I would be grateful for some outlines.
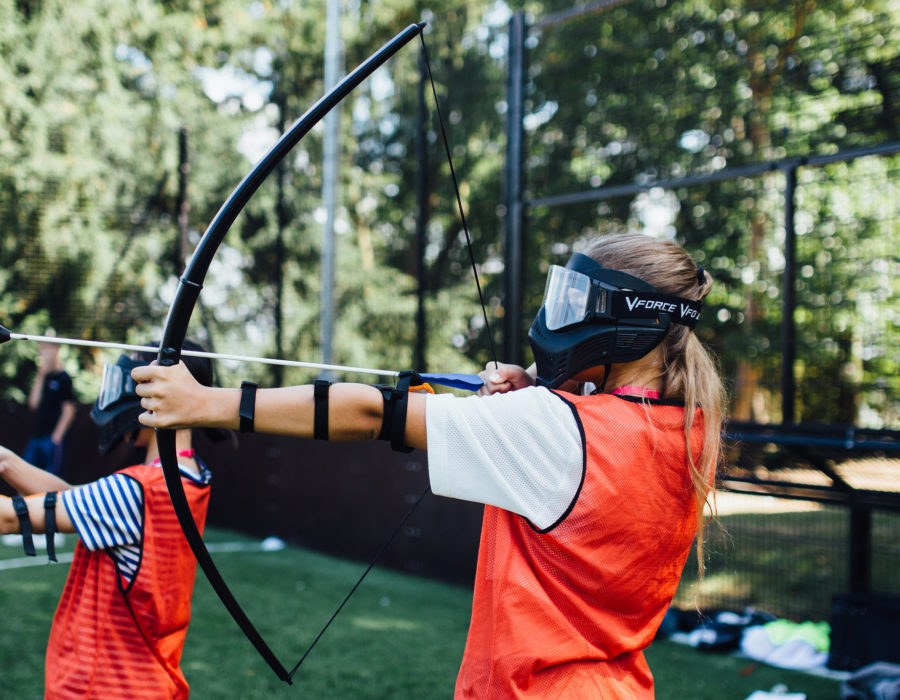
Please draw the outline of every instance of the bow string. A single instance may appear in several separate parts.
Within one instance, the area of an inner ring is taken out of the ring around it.
[[[333,88],[304,113],[240,182],[225,201],[205,231],[181,277],[165,323],[158,359],[160,365],[167,366],[179,363],[189,323],[211,261],[230,227],[261,184],[302,138],[355,88],[414,38],[420,36],[428,65],[423,34],[425,23],[416,23],[408,26],[348,74]],[[236,599],[213,561],[193,518],[181,480],[177,461],[174,430],[157,429],[157,438],[161,463],[172,504],[187,541],[207,579],[241,630],[280,679],[290,684],[296,671],[383,552],[391,542],[427,492],[426,488],[347,596],[291,671],[287,670],[260,634]],[[468,229],[451,160],[450,165],[479,295],[489,336],[490,330]],[[448,158],[450,154],[442,119],[438,107],[441,129]],[[437,97],[429,64],[428,73],[436,103]],[[489,338],[493,354],[493,339]]]

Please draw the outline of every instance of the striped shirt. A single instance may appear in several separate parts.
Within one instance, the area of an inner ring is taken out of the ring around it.
[[[107,550],[113,559],[120,575],[129,583],[134,577],[140,565],[143,537],[144,515],[144,496],[142,483],[130,475],[115,473],[91,483],[62,491],[60,497],[73,524],[86,548],[91,551]],[[180,464],[181,477],[200,484],[208,484],[212,475],[207,467],[198,460],[200,471],[199,477]]]

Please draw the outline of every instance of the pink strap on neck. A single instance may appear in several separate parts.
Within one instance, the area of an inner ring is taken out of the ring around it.
[[[660,396],[658,391],[635,385],[629,385],[625,386],[619,387],[612,391],[612,395],[634,394],[651,399],[658,399]]]
[[[178,457],[189,458],[193,458],[196,453],[194,449],[188,449],[176,452]],[[156,459],[150,466],[156,466],[161,465],[161,459]]]

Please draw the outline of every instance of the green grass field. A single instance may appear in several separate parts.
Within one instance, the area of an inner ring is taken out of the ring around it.
[[[231,620],[201,573],[197,579],[192,622],[182,662],[195,699],[298,697],[327,698],[450,698],[464,643],[470,609],[470,590],[375,568],[298,671],[292,687],[278,680]],[[366,567],[358,562],[348,562],[290,546],[276,552],[244,551],[213,555],[240,602],[286,666],[292,667]],[[32,700],[42,695],[44,652],[52,615],[68,570],[65,564],[0,569],[0,698],[7,700]],[[706,654],[672,642],[656,642],[646,653],[656,679],[658,700],[742,700],[754,691],[783,683],[793,692],[806,692],[808,700],[839,699],[839,684],[835,681],[777,669],[730,656]],[[207,542],[252,541],[236,533],[209,530]],[[22,557],[21,549],[0,545],[0,561]]]

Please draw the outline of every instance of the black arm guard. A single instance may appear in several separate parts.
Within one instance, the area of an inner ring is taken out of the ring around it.
[[[381,391],[384,401],[384,407],[382,427],[378,439],[390,442],[393,450],[400,452],[410,452],[414,449],[405,445],[405,433],[407,418],[409,388],[414,381],[416,385],[423,383],[422,379],[415,373],[411,371],[400,372],[398,383],[396,387],[381,385],[374,385]]]

